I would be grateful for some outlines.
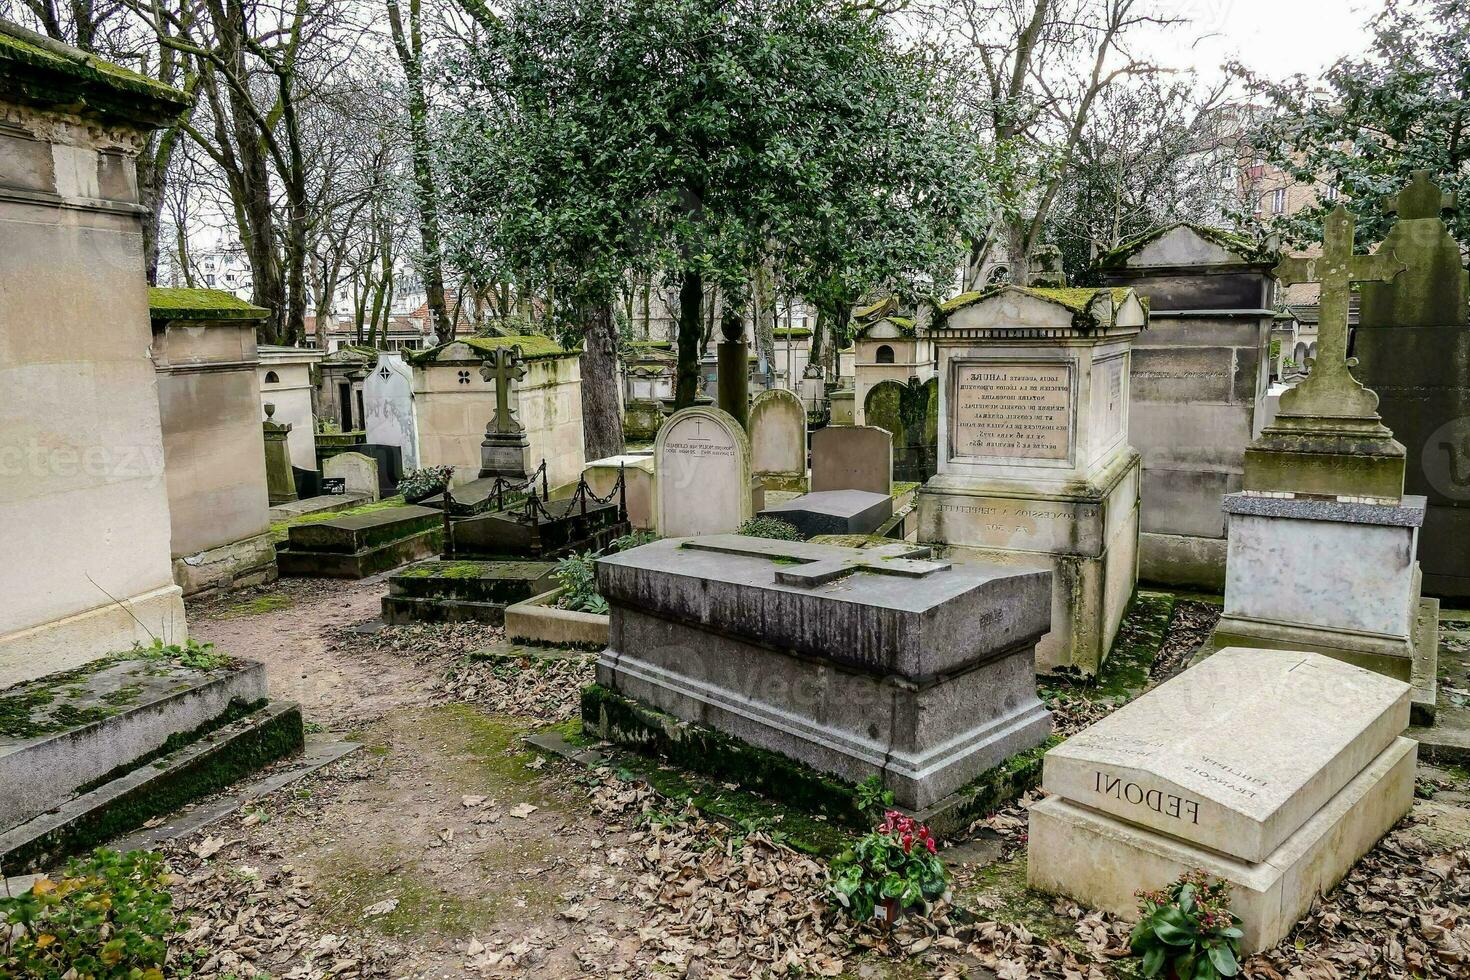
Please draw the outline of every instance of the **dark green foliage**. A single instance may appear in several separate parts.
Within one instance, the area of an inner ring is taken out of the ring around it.
[[[939,899],[948,890],[948,872],[936,853],[936,844],[927,827],[895,811],[889,811],[879,827],[859,840],[833,863],[831,893],[832,900],[860,923],[872,918],[876,905],[886,899],[894,900],[902,910]]]
[[[1203,870],[1195,870],[1184,874],[1162,892],[1140,892],[1140,921],[1130,934],[1130,945],[1134,954],[1142,957],[1144,977],[1173,976],[1190,980],[1215,980],[1220,977],[1234,977],[1240,970],[1242,932],[1239,919],[1230,910],[1230,884],[1222,880],[1211,881]]]
[[[58,881],[41,877],[27,894],[0,900],[0,934],[7,936],[0,945],[0,976],[52,980],[66,976],[139,980],[162,980],[169,938],[180,931],[184,924],[172,912],[163,857],[144,851],[119,852],[99,849],[89,856],[69,861]],[[24,929],[4,928],[19,925]]]
[[[776,518],[764,517],[757,517],[746,521],[738,527],[736,533],[743,535],[777,540],[796,541],[803,541],[804,537],[798,528],[787,522]]]
[[[608,614],[609,608],[608,603],[596,590],[595,560],[598,554],[590,551],[579,555],[575,554],[558,561],[553,577],[564,591],[557,602],[559,608],[602,615]]]
[[[134,653],[141,658],[150,659],[170,660],[190,669],[205,671],[215,670],[228,666],[232,659],[226,655],[216,651],[213,643],[200,643],[192,638],[188,639],[184,644],[164,644],[161,639],[155,638],[150,646],[145,647],[140,644],[135,644]]]
[[[448,465],[427,467],[411,470],[404,474],[397,486],[397,492],[407,500],[420,500],[437,493],[441,493],[448,485],[454,468]]]
[[[1298,77],[1280,83],[1241,70],[1246,80],[1274,111],[1256,136],[1269,161],[1285,170],[1296,181],[1315,186],[1323,200],[1316,205],[1279,219],[1277,224],[1294,245],[1307,246],[1321,241],[1323,217],[1334,204],[1327,190],[1337,190],[1357,217],[1356,246],[1363,252],[1384,237],[1392,220],[1383,199],[1407,186],[1412,171],[1424,169],[1445,192],[1458,192],[1462,201],[1470,197],[1470,42],[1464,0],[1390,0],[1372,23],[1373,36],[1366,56],[1341,59],[1319,80]],[[1470,209],[1462,208],[1445,219],[1463,249],[1470,249]]]

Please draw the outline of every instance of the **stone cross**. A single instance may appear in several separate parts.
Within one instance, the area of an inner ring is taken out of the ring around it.
[[[690,539],[684,546],[691,549],[760,557],[786,563],[775,572],[775,583],[809,588],[822,585],[858,572],[866,572],[912,578],[921,578],[952,567],[949,561],[926,560],[932,552],[929,548],[897,543],[869,549],[861,549],[724,534]]]
[[[1316,282],[1321,284],[1319,323],[1319,353],[1306,380],[1281,396],[1281,414],[1321,417],[1377,418],[1378,397],[1355,379],[1349,370],[1357,361],[1348,357],[1348,313],[1353,282],[1389,282],[1406,267],[1391,252],[1357,256],[1353,252],[1355,218],[1340,204],[1325,218],[1322,255],[1284,257],[1273,272],[1282,285]]]
[[[514,434],[522,431],[521,425],[515,417],[509,401],[511,382],[520,380],[526,375],[521,348],[517,345],[490,350],[479,372],[486,382],[494,382],[496,386],[497,407],[496,414],[487,428],[487,432]]]

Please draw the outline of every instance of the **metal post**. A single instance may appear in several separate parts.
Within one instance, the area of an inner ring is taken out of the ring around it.
[[[626,503],[626,484],[625,467],[623,463],[619,464],[619,476],[617,486],[619,501],[618,519],[620,523],[628,520],[628,515]]]
[[[442,545],[442,552],[447,558],[453,554],[453,526],[451,518],[451,512],[454,503],[450,486],[446,484],[443,494],[444,538]]]

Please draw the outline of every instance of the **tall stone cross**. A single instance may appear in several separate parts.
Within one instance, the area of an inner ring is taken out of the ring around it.
[[[485,360],[479,372],[486,382],[495,382],[497,403],[496,415],[487,427],[487,434],[494,433],[515,434],[523,431],[510,405],[510,390],[512,381],[519,381],[526,376],[521,347],[517,346],[502,347],[491,350]]]
[[[1406,267],[1390,252],[1356,256],[1353,251],[1355,218],[1340,204],[1325,218],[1322,255],[1318,256],[1296,256],[1283,258],[1273,272],[1282,285],[1316,282],[1321,284],[1318,353],[1307,379],[1281,396],[1280,414],[1324,418],[1377,419],[1378,396],[1358,382],[1349,370],[1357,361],[1348,357],[1348,324],[1351,289],[1354,282],[1389,282]]]
[[[775,583],[813,588],[859,572],[919,578],[951,568],[951,562],[928,560],[930,548],[897,543],[866,549],[758,538],[735,534],[722,534],[691,539],[683,546],[691,549],[760,557],[784,563],[775,573]]]

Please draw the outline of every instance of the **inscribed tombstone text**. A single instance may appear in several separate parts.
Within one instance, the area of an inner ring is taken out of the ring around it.
[[[1069,457],[1071,424],[1071,379],[1068,365],[1015,362],[958,362],[955,368],[952,455],[959,456],[1011,457],[1021,459],[1065,460]]]

